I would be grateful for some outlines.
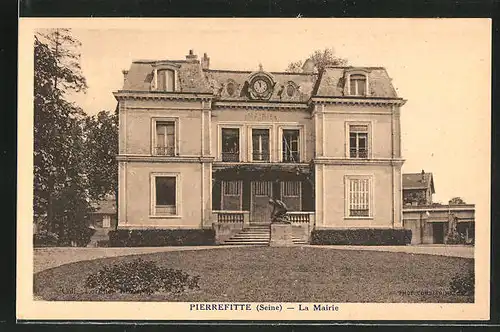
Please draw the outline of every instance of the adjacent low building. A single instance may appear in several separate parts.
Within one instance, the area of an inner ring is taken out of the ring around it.
[[[475,227],[475,204],[451,204],[445,205],[433,202],[432,196],[435,192],[433,174],[423,170],[419,173],[413,173],[403,174],[403,224],[405,228],[413,230],[411,244],[426,244],[461,243],[470,244],[474,243]]]
[[[93,204],[93,208],[96,210],[91,214],[90,221],[90,227],[96,230],[90,240],[89,246],[91,247],[107,245],[108,239],[109,239],[108,234],[110,230],[116,229],[117,225],[117,217],[116,200],[113,196],[109,196]]]

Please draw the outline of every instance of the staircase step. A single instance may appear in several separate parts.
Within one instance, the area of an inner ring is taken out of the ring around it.
[[[238,235],[251,236],[255,235],[259,236],[264,235],[270,236],[270,233],[266,233],[262,232],[263,233],[245,232],[240,232],[236,234]]]
[[[252,224],[243,229],[239,232],[232,236],[223,243],[223,245],[269,245],[270,239],[271,231],[269,223],[264,223],[262,224]],[[292,240],[293,244],[307,244],[307,242],[298,237],[292,236]]]
[[[269,246],[269,242],[226,242],[222,244],[225,245],[235,245],[252,246],[258,246],[256,245],[265,246]]]
[[[269,241],[225,241],[224,244],[243,244],[241,245],[248,244],[259,244],[268,245],[269,243]]]
[[[245,228],[241,231],[253,231],[266,232],[270,232],[270,229],[266,229],[252,228]]]

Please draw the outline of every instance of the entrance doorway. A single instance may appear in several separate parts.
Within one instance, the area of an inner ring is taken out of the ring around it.
[[[272,206],[269,203],[269,199],[273,197],[273,181],[251,181],[251,198],[250,221],[253,223],[270,223],[271,221]]]
[[[444,242],[444,223],[433,223],[433,242],[436,244],[443,244]]]

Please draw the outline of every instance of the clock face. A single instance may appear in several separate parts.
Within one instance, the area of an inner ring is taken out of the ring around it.
[[[256,92],[260,94],[265,92],[267,91],[269,87],[268,83],[265,80],[259,79],[253,83],[253,88],[255,91]]]

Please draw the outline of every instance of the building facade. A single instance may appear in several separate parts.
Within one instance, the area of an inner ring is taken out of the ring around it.
[[[119,166],[118,229],[197,229],[216,228],[221,234],[228,229],[270,223],[269,197],[281,199],[289,208],[291,223],[305,227],[305,238],[312,229],[347,228],[402,228],[402,196],[400,108],[406,102],[397,95],[385,68],[375,67],[328,67],[318,75],[307,60],[301,73],[266,72],[262,67],[255,71],[212,70],[206,53],[200,60],[191,50],[184,60],[136,61],[125,71],[123,88],[113,94],[118,101],[119,121]]]

